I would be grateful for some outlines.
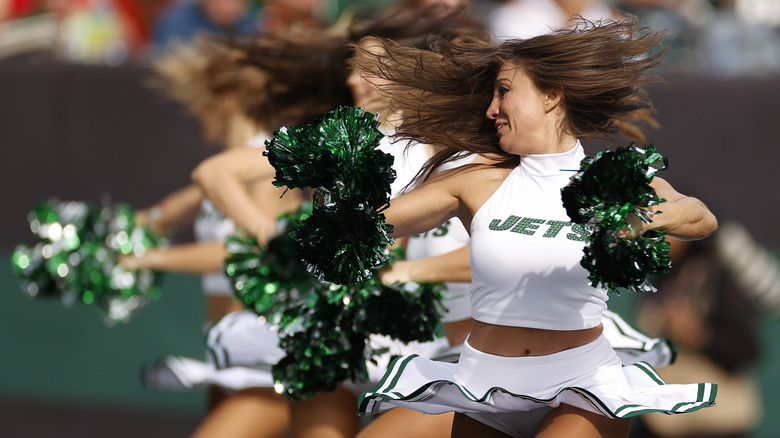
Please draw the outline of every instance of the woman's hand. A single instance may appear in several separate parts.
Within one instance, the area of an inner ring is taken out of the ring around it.
[[[390,286],[396,283],[407,283],[411,281],[411,266],[413,262],[411,262],[404,260],[400,260],[383,268],[379,273],[380,280],[385,286]]]
[[[123,254],[119,254],[117,260],[117,264],[128,270],[134,271],[149,268],[149,262],[151,257],[154,250],[150,250],[141,255],[137,255],[131,254],[127,255]]]
[[[651,223],[647,223],[635,214],[631,213],[624,221],[627,226],[618,232],[618,236],[621,238],[634,238],[642,236],[645,232],[655,228],[651,228],[653,217],[656,213],[658,207],[638,207],[643,211],[645,215],[651,219]]]

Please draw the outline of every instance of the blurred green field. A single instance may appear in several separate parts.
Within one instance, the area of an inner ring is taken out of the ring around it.
[[[137,312],[128,324],[106,327],[95,308],[78,304],[66,308],[56,300],[30,299],[21,292],[10,265],[11,250],[0,251],[0,280],[0,344],[4,350],[0,358],[0,398],[19,397],[59,402],[106,403],[113,406],[201,414],[205,401],[204,391],[162,392],[143,388],[140,377],[142,367],[167,354],[176,354],[199,358],[205,358],[203,343],[203,326],[204,302],[198,276],[168,274],[163,280],[163,296]]]

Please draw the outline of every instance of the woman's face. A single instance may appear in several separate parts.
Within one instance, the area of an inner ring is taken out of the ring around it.
[[[367,111],[376,113],[387,110],[389,106],[388,100],[377,91],[377,87],[387,83],[385,79],[359,71],[353,69],[350,73],[347,79],[347,84],[351,91],[353,99],[354,106],[360,107]],[[384,54],[384,49],[377,40],[369,38],[363,40],[358,44],[359,48],[367,50],[370,54]],[[364,53],[358,49],[353,56],[358,57],[372,56]]]
[[[496,131],[501,149],[508,153],[516,155],[524,155],[549,152],[542,147],[546,144],[542,136],[545,132],[544,127],[548,126],[547,114],[549,109],[547,94],[540,91],[517,63],[508,61],[501,69],[495,81],[494,94],[492,101],[486,113],[487,117],[495,122]]]

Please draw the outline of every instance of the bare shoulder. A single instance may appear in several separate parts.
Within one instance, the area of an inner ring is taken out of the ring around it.
[[[451,193],[460,200],[461,211],[459,215],[464,224],[471,221],[464,221],[465,216],[470,218],[493,194],[516,166],[514,162],[502,163],[494,162],[490,163],[476,162],[445,171],[440,173],[437,177],[447,178]]]
[[[494,180],[503,181],[515,166],[515,163],[489,162],[474,162],[443,171],[434,176],[432,179],[451,179],[469,183],[496,181]]]
[[[492,193],[504,181],[508,175],[515,167],[515,163],[483,162],[475,162],[453,170],[459,171],[459,186],[465,191],[477,189],[484,189],[488,190]]]

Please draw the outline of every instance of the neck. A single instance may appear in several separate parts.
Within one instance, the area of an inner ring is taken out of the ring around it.
[[[401,118],[399,112],[390,112],[388,111],[384,113],[380,112],[379,118],[380,126],[383,130],[390,131],[394,132],[401,122]]]
[[[559,109],[551,113],[552,117],[548,118],[540,124],[540,128],[537,132],[533,143],[537,145],[536,152],[531,152],[536,154],[555,153],[562,153],[570,150],[577,144],[577,138],[571,134],[567,134],[563,128],[564,122]]]
[[[563,134],[556,147],[556,153],[560,153],[569,151],[574,148],[577,144],[577,139],[574,135]]]
[[[227,124],[225,144],[226,148],[242,147],[258,133],[258,126],[247,117],[246,117],[241,114],[235,114],[228,119]]]

